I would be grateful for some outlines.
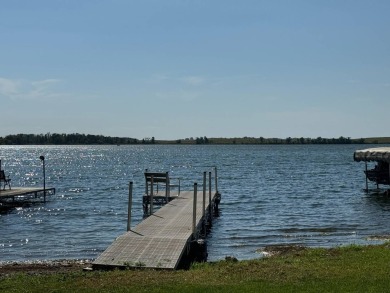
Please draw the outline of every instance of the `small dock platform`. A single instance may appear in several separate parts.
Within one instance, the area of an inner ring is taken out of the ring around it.
[[[211,185],[209,190],[197,191],[197,185],[195,182],[194,187],[194,191],[181,191],[180,194],[151,214],[136,226],[117,238],[93,263],[93,268],[128,268],[132,267],[141,268],[166,269],[177,269],[182,267],[194,253],[197,247],[204,245],[204,240],[206,232],[206,226],[211,226],[211,219],[214,212],[218,207],[220,199],[220,195],[217,191],[211,192]]]
[[[55,195],[55,188],[46,187],[45,164],[45,159],[43,155],[39,157],[43,164],[43,187],[11,187],[11,181],[12,179],[5,175],[5,171],[2,168],[2,161],[0,158],[0,183],[3,183],[3,187],[2,189],[0,184],[0,208],[3,207],[11,206],[20,201],[25,201],[31,199],[35,199],[43,197],[45,202],[47,195]]]
[[[44,197],[48,195],[52,195],[55,194],[55,188],[47,188],[23,187],[12,187],[12,189],[0,189],[0,202],[1,200],[12,199],[14,202],[17,198],[18,199],[37,198]]]

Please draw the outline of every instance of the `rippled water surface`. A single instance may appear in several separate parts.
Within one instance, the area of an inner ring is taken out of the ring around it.
[[[126,230],[127,213],[128,181],[134,181],[133,223],[137,224],[142,218],[142,196],[144,189],[143,170],[147,169],[155,171],[169,171],[172,177],[183,177],[182,189],[190,190],[194,182],[202,182],[202,171],[209,171],[211,166],[218,165],[219,189],[222,194],[220,217],[216,219],[208,240],[209,260],[222,259],[226,256],[234,256],[240,259],[256,258],[264,246],[274,244],[300,244],[310,246],[330,246],[371,243],[367,238],[373,235],[389,235],[390,199],[378,193],[364,193],[364,163],[353,162],[353,151],[366,147],[361,145],[239,146],[151,146],[0,146],[1,166],[12,179],[13,186],[42,186],[42,166],[38,156],[44,155],[46,159],[46,186],[56,187],[56,195],[48,197],[48,202],[31,204],[0,212],[0,261],[25,261],[29,260],[95,258]]]

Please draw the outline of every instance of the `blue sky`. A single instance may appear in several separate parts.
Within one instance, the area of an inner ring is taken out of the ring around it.
[[[221,1],[171,0],[158,1],[104,0],[2,0],[0,12],[0,136],[21,133],[78,133],[140,138],[173,139],[202,136],[213,137],[353,137],[389,136],[390,108],[390,1],[332,0]]]

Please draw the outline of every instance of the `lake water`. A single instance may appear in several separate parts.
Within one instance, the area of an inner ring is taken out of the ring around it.
[[[248,259],[260,257],[259,253],[266,245],[281,244],[296,244],[319,247],[330,247],[339,245],[376,243],[369,236],[390,234],[390,198],[377,193],[365,193],[364,163],[353,162],[353,151],[370,146],[360,145],[277,145],[182,146],[137,145],[133,146],[0,146],[0,158],[6,173],[11,175],[13,186],[43,186],[42,164],[38,157],[43,154],[46,159],[46,186],[56,188],[56,195],[48,197],[47,203],[37,203],[0,212],[0,262],[64,259],[94,259],[110,245],[115,238],[126,231],[127,218],[128,181],[134,181],[133,226],[142,220],[142,196],[144,189],[143,170],[158,171],[169,171],[172,177],[182,177],[182,190],[191,190],[194,182],[202,183],[203,171],[210,171],[211,166],[218,166],[218,186],[222,196],[220,207],[220,217],[216,219],[208,239],[209,260],[223,259],[227,256],[234,256],[239,259]]]

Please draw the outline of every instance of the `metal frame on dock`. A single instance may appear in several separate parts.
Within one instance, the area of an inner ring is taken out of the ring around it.
[[[169,176],[169,172],[149,172],[147,168],[144,173],[145,177],[145,193],[143,197],[143,205],[144,215],[150,215],[154,212],[154,205],[161,206],[169,202],[174,199],[180,195],[181,185],[180,187],[181,178],[172,178]],[[171,195],[171,191],[173,188],[177,188],[176,192]],[[177,180],[177,184],[171,184],[172,180]],[[159,187],[159,183],[163,185],[163,188]]]

